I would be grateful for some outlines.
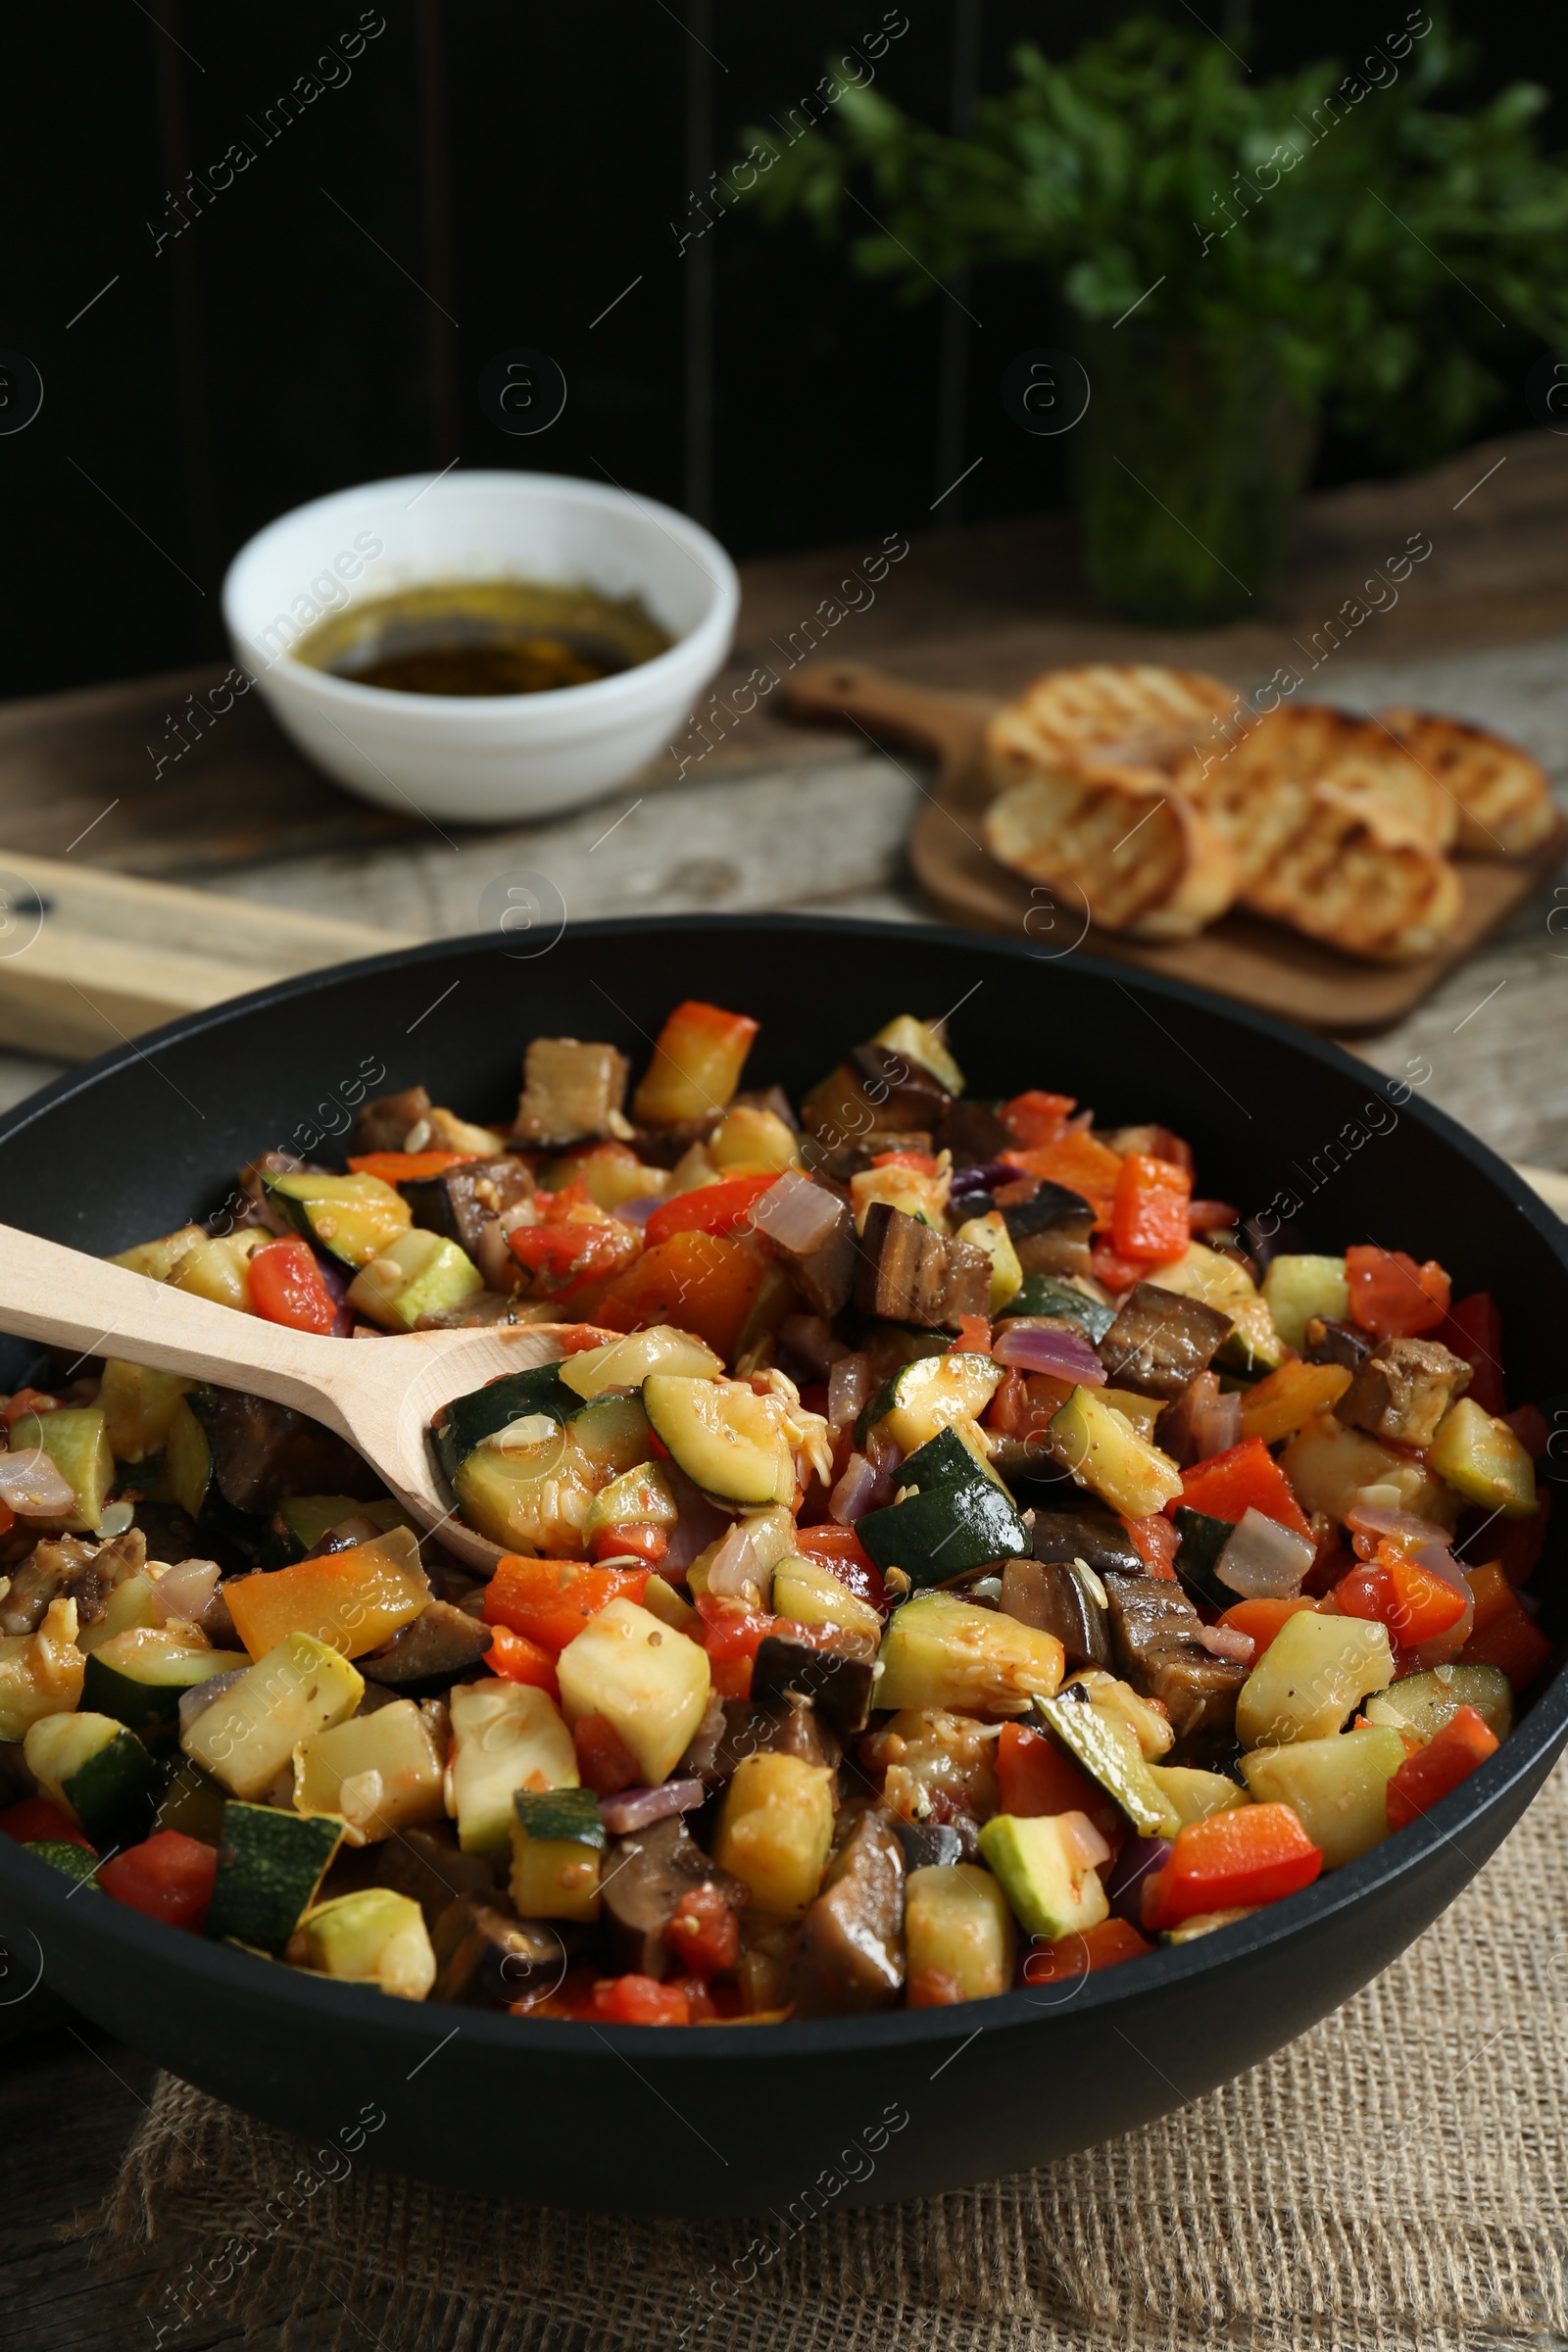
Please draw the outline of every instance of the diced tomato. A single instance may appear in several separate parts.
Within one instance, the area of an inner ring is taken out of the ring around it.
[[[1034,1149],[1055,1143],[1064,1132],[1067,1120],[1076,1106],[1075,1099],[1037,1090],[1027,1090],[1003,1105],[999,1115],[1017,1145],[1024,1149]]]
[[[688,1975],[665,1980],[665,1990],[681,1994],[686,2000],[688,2009],[688,2023],[694,2025],[713,2021],[719,2017],[720,2013],[708,1983],[698,1976]]]
[[[393,1186],[405,1182],[428,1179],[441,1175],[453,1166],[470,1161],[482,1155],[438,1150],[415,1152],[388,1151],[349,1156],[347,1164],[351,1172],[370,1174]]]
[[[31,1413],[41,1416],[61,1408],[61,1400],[56,1396],[29,1387],[24,1387],[9,1397],[0,1413],[8,1430],[24,1414]]]
[[[646,1522],[620,1523],[602,1529],[593,1537],[594,1559],[602,1561],[632,1554],[643,1560],[650,1569],[657,1569],[668,1552],[668,1536],[663,1529]]]
[[[1128,1291],[1147,1276],[1149,1269],[1147,1261],[1124,1257],[1103,1242],[1096,1242],[1091,1249],[1091,1273],[1109,1292],[1119,1295]]]
[[[697,1231],[711,1234],[728,1234],[750,1228],[752,1207],[777,1181],[777,1171],[729,1178],[686,1192],[662,1203],[649,1217],[643,1230],[649,1247],[655,1247],[682,1231]]]
[[[164,1831],[105,1861],[98,1873],[98,1884],[115,1899],[168,1925],[197,1930],[204,1920],[212,1894],[218,1860],[217,1848],[176,1831]]]
[[[311,1248],[303,1239],[280,1238],[266,1245],[251,1257],[247,1271],[249,1298],[256,1314],[286,1327],[321,1334],[331,1332],[339,1309],[325,1283]]]
[[[689,1229],[651,1249],[611,1286],[596,1307],[597,1319],[611,1329],[628,1331],[666,1322],[697,1335],[727,1360],[731,1360],[747,1317],[767,1273],[767,1263],[754,1243]]]
[[[1073,1192],[1093,1205],[1101,1228],[1108,1228],[1120,1161],[1119,1155],[1088,1133],[1074,1127],[1044,1146],[1003,1152],[1002,1159],[1008,1164]]]
[[[1541,1460],[1549,1450],[1552,1432],[1541,1410],[1535,1404],[1527,1404],[1501,1416],[1535,1461]]]
[[[492,1643],[484,1658],[485,1666],[502,1679],[538,1688],[559,1703],[560,1692],[555,1654],[502,1622],[492,1624]]]
[[[964,1314],[960,1316],[957,1334],[953,1343],[953,1351],[977,1353],[989,1355],[992,1344],[992,1326],[988,1317]]]
[[[642,1773],[636,1759],[613,1725],[602,1715],[590,1715],[580,1718],[573,1727],[573,1740],[582,1785],[600,1795],[613,1795],[639,1784]]]
[[[887,1607],[887,1595],[883,1578],[862,1547],[853,1528],[830,1523],[797,1529],[794,1544],[797,1554],[827,1569],[853,1593],[881,1611]]]
[[[748,1609],[742,1601],[705,1592],[697,1596],[697,1607],[705,1622],[703,1644],[707,1653],[714,1690],[721,1699],[744,1699],[750,1697],[753,1664],[761,1641],[782,1623],[768,1614]]]
[[[1297,1500],[1283,1470],[1260,1439],[1253,1438],[1201,1461],[1184,1473],[1181,1502],[1209,1516],[1238,1524],[1250,1506],[1305,1537],[1310,1534],[1309,1523]]]
[[[739,1933],[736,1915],[715,1885],[706,1880],[683,1893],[665,1930],[665,1939],[684,1970],[704,1980],[735,1966],[739,1955]]]
[[[1400,1646],[1412,1649],[1434,1640],[1457,1624],[1465,1613],[1465,1595],[1457,1587],[1403,1553],[1396,1544],[1383,1542],[1373,1562],[1355,1567],[1335,1589],[1335,1603],[1340,1614],[1382,1622]]]
[[[533,1274],[535,1288],[564,1299],[595,1283],[618,1275],[637,1261],[643,1251],[643,1239],[638,1230],[596,1211],[596,1221],[569,1219],[514,1226],[508,1236],[509,1247],[520,1265]]]
[[[1541,1556],[1549,1525],[1552,1506],[1551,1490],[1544,1484],[1537,1483],[1537,1511],[1529,1517],[1504,1520],[1497,1545],[1499,1563],[1509,1583],[1516,1588],[1527,1584]]]
[[[1058,1983],[1149,1954],[1153,1947],[1128,1921],[1111,1916],[1085,1930],[1069,1934],[1052,1942],[1034,1940],[1021,1965],[1020,1982],[1027,1984]]]
[[[1458,1654],[1460,1663],[1492,1663],[1507,1675],[1514,1692],[1522,1692],[1535,1679],[1552,1655],[1552,1643],[1515,1600],[1512,1609],[1494,1617],[1480,1632],[1473,1632]]]
[[[1144,1927],[1158,1932],[1209,1911],[1265,1904],[1303,1888],[1318,1877],[1324,1859],[1292,1807],[1279,1803],[1255,1803],[1232,1808],[1181,1828],[1168,1862],[1143,1880]]]
[[[1377,1338],[1411,1337],[1433,1330],[1448,1313],[1451,1286],[1447,1273],[1433,1259],[1419,1265],[1408,1254],[1372,1245],[1352,1245],[1345,1254],[1350,1318]]]
[[[1501,1318],[1493,1297],[1484,1291],[1455,1301],[1433,1336],[1473,1367],[1468,1396],[1489,1415],[1501,1418],[1507,1409],[1503,1379]]]
[[[94,1850],[78,1825],[62,1807],[46,1797],[34,1796],[21,1801],[0,1813],[0,1833],[20,1843],[39,1841],[62,1841],[77,1845],[90,1852]]]
[[[1111,1248],[1121,1257],[1151,1263],[1167,1263],[1185,1254],[1190,1237],[1188,1213],[1192,1188],[1191,1172],[1179,1165],[1134,1152],[1122,1159],[1116,1178],[1111,1212]]]
[[[16,1518],[15,1512],[8,1503],[0,1500],[0,1536],[8,1533],[15,1524]]]
[[[1191,1237],[1235,1228],[1240,1223],[1240,1212],[1227,1202],[1210,1200],[1192,1200],[1188,1207],[1188,1229]]]
[[[1461,1783],[1499,1746],[1499,1740],[1476,1709],[1463,1704],[1423,1747],[1407,1757],[1387,1783],[1386,1800],[1390,1831],[1400,1829],[1421,1816]]]
[[[504,1555],[483,1594],[483,1621],[508,1628],[557,1655],[604,1606],[618,1596],[640,1602],[650,1574],[646,1568],[615,1568]]]
[[[996,1762],[1002,1813],[1027,1818],[1083,1812],[1103,1836],[1124,1830],[1124,1820],[1114,1802],[1051,1738],[1015,1723],[1004,1724],[998,1741]]]
[[[1252,1642],[1254,1665],[1276,1637],[1289,1617],[1312,1606],[1310,1599],[1254,1598],[1237,1602],[1221,1612],[1218,1620],[1219,1626],[1244,1634]]]
[[[1180,1546],[1180,1537],[1171,1520],[1159,1514],[1136,1520],[1122,1517],[1120,1523],[1144,1560],[1148,1573],[1152,1576],[1174,1580],[1176,1555]]]
[[[1022,1374],[1010,1367],[991,1399],[985,1415],[986,1426],[1001,1435],[1026,1445],[1042,1441],[1049,1423],[1071,1394],[1072,1384],[1047,1374]]]
[[[619,2024],[655,2026],[688,2025],[691,2021],[689,1998],[675,1984],[664,1984],[645,1975],[631,1973],[596,1984],[594,1990],[594,2011],[602,2021]]]

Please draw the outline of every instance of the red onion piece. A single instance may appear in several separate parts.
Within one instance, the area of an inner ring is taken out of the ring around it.
[[[1213,1572],[1219,1582],[1245,1598],[1294,1598],[1316,1554],[1313,1543],[1250,1506],[1219,1553]]]
[[[625,1835],[668,1817],[694,1809],[704,1801],[707,1792],[701,1779],[671,1781],[660,1787],[632,1788],[600,1799],[600,1811],[605,1828],[613,1835]]]
[[[845,1355],[834,1362],[830,1370],[827,1419],[831,1428],[839,1430],[853,1422],[870,1399],[872,1389],[869,1357],[862,1353]]]
[[[1084,1387],[1098,1387],[1105,1384],[1105,1371],[1100,1359],[1083,1336],[1058,1323],[1022,1317],[1005,1320],[992,1348],[994,1361],[1027,1372],[1043,1373]]]
[[[1374,1505],[1356,1504],[1347,1515],[1346,1525],[1353,1533],[1362,1533],[1376,1538],[1393,1537],[1412,1545],[1431,1544],[1446,1547],[1449,1541],[1448,1532],[1436,1523],[1414,1514],[1395,1508]]]
[[[1241,1442],[1241,1419],[1242,1399],[1239,1394],[1218,1393],[1216,1383],[1216,1395],[1197,1400],[1191,1419],[1191,1431],[1195,1448],[1194,1461],[1200,1461],[1227,1450]]]
[[[667,1577],[673,1573],[682,1576],[702,1551],[723,1537],[733,1522],[669,1463],[663,1468],[679,1506],[679,1517],[674,1528],[668,1531],[668,1546],[660,1572]]]
[[[746,1599],[761,1593],[763,1575],[744,1521],[734,1521],[708,1567],[708,1592],[729,1598]]]
[[[31,1447],[0,1454],[0,1496],[19,1517],[46,1519],[75,1514],[76,1500],[74,1491],[42,1447]]]
[[[1056,1830],[1062,1842],[1082,1869],[1095,1869],[1111,1860],[1111,1849],[1106,1838],[1084,1812],[1073,1809],[1055,1816]]]
[[[164,1576],[153,1581],[152,1602],[155,1620],[162,1623],[172,1617],[193,1624],[198,1624],[217,1592],[220,1571],[218,1562],[192,1557],[168,1569]]]
[[[756,1228],[793,1255],[808,1255],[819,1249],[849,1212],[846,1204],[835,1195],[794,1170],[786,1170],[754,1205],[750,1215]]]
[[[956,1169],[951,1178],[950,1196],[955,1201],[972,1195],[989,1194],[995,1186],[1006,1184],[1016,1178],[1018,1171],[1008,1163],[999,1160]]]
[[[845,1470],[833,1489],[829,1505],[830,1513],[836,1524],[853,1526],[870,1506],[870,1499],[878,1482],[877,1470],[867,1457],[858,1452],[852,1452]]]
[[[1191,1637],[1212,1655],[1250,1665],[1257,1647],[1252,1639],[1238,1629],[1216,1625],[1194,1628]]]

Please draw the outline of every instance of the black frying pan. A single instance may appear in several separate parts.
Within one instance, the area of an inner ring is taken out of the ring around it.
[[[0,1903],[19,1967],[40,1950],[49,1985],[177,2074],[270,2122],[312,2135],[350,2128],[368,2104],[385,2112],[366,2159],[443,2182],[563,2206],[681,2213],[780,2211],[807,2195],[861,2204],[946,2189],[1066,2153],[1155,2117],[1267,2056],[1374,1977],[1459,1891],[1514,1823],[1568,1739],[1568,1673],[1559,1673],[1501,1750],[1424,1821],[1302,1893],[1208,1937],[1087,1979],[953,2009],[763,2028],[605,2029],[417,2005],[315,1979],[161,1927],[63,1878],[0,1838]],[[952,1014],[953,1045],[975,1092],[1002,1095],[1035,1083],[1072,1093],[1107,1122],[1161,1120],[1194,1140],[1203,1188],[1254,1212],[1285,1192],[1304,1198],[1297,1247],[1335,1249],[1370,1238],[1443,1260],[1462,1289],[1490,1287],[1503,1311],[1512,1396],[1539,1399],[1558,1388],[1568,1313],[1568,1236],[1502,1161],[1412,1094],[1323,1043],[1172,982],[932,929],[753,915],[577,924],[544,954],[509,956],[494,937],[445,942],[292,982],[183,1021],[61,1081],[0,1122],[0,1218],[94,1252],[115,1250],[215,1207],[244,1161],[308,1126],[339,1125],[345,1081],[383,1063],[387,1091],[422,1079],[466,1116],[511,1114],[523,1043],[542,1031],[612,1040],[638,1060],[673,1002],[704,996],[761,1018],[752,1074],[801,1093],[852,1044],[902,1010]],[[1565,1630],[1561,1540],[1537,1573],[1548,1631]],[[2,1342],[6,1386],[31,1351]]]

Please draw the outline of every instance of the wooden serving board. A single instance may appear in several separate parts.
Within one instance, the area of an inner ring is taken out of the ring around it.
[[[401,936],[364,924],[304,914],[255,902],[150,881],[0,848],[0,1045],[65,1061],[82,1060],[184,1013],[208,1007],[274,980],[410,945]]]
[[[984,725],[997,704],[986,696],[930,691],[866,666],[825,662],[804,667],[789,687],[788,708],[797,718],[821,723],[848,722],[874,736],[900,741],[937,758],[939,771],[909,835],[908,854],[916,878],[946,915],[964,926],[1025,938],[1050,956],[1086,945],[1096,955],[1176,977],[1338,1038],[1376,1035],[1402,1020],[1448,971],[1474,952],[1558,866],[1568,849],[1568,820],[1526,861],[1456,858],[1465,900],[1459,925],[1442,953],[1396,966],[1358,961],[1238,909],[1187,941],[1144,942],[1091,926],[992,858],[981,839],[981,817],[994,793],[981,758]]]

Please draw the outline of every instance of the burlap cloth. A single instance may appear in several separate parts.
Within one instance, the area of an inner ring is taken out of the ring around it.
[[[1082,2352],[1109,2345],[1177,2352],[1222,2343],[1255,2352],[1551,2343],[1568,2335],[1568,1762],[1470,1888],[1417,1944],[1344,2009],[1264,2065],[1161,2122],[1067,2161],[924,2203],[822,2214],[790,2235],[780,2222],[687,2224],[576,2215],[440,2191],[353,2165],[333,2183],[314,2151],[166,2076],[125,2161],[107,2222],[110,2240],[144,2263],[149,2244],[167,2257],[146,2298],[155,2339],[165,2344],[207,2342],[219,2319],[281,2326],[301,2352],[380,2344],[386,2352]],[[778,2250],[766,2262],[745,2251],[760,2234]]]

